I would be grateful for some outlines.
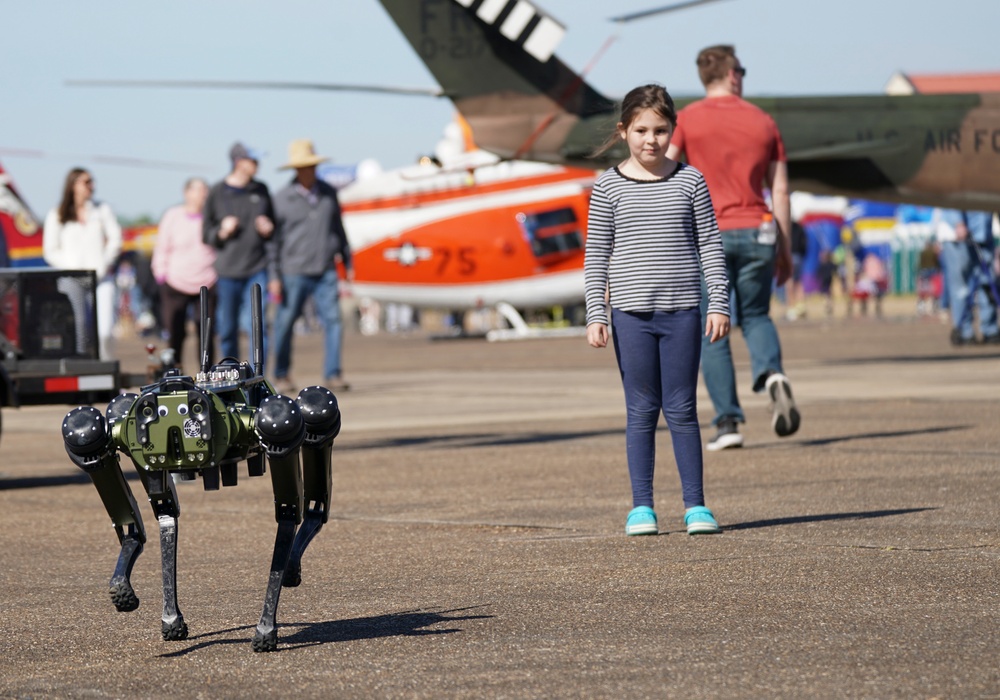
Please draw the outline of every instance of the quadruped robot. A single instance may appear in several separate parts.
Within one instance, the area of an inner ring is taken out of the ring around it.
[[[205,315],[207,290],[202,289],[202,326],[201,371],[193,378],[171,369],[158,381],[142,388],[140,394],[124,393],[111,400],[104,415],[94,407],[77,407],[67,414],[61,428],[69,458],[90,476],[112,521],[122,549],[110,582],[110,595],[118,612],[133,611],[140,605],[129,577],[147,538],[135,499],[120,467],[118,451],[125,453],[134,464],[159,525],[163,589],[162,639],[182,640],[188,637],[188,627],[178,606],[176,588],[177,525],[180,512],[174,478],[193,480],[200,476],[207,491],[237,484],[237,464],[246,459],[249,476],[263,476],[269,463],[278,526],[261,617],[251,642],[254,652],[274,651],[277,646],[276,612],[282,587],[297,587],[301,581],[301,558],[310,542],[328,520],[332,490],[331,461],[333,443],[341,428],[341,416],[336,396],[322,385],[304,388],[295,399],[277,394],[263,376],[263,347],[261,291],[258,284],[252,288],[253,365],[228,357],[211,367],[207,347],[212,321]]]

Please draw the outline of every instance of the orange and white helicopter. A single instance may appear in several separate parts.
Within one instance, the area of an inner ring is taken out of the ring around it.
[[[517,309],[579,304],[583,299],[584,242],[590,191],[597,174],[594,170],[519,160],[502,161],[497,156],[475,148],[460,122],[450,125],[433,158],[425,158],[416,165],[361,177],[339,190],[345,227],[353,253],[355,276],[353,291],[357,298],[452,310],[494,308],[512,328],[488,333],[490,340],[558,333],[576,333],[579,329],[551,329],[544,331],[528,327]]]

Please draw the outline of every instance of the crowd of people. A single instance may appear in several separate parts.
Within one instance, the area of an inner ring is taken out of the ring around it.
[[[194,177],[183,186],[183,203],[168,209],[161,218],[149,267],[157,290],[157,317],[177,366],[183,367],[188,322],[201,316],[201,289],[206,288],[207,315],[212,319],[212,333],[206,344],[211,361],[249,359],[249,353],[241,354],[241,332],[249,335],[251,323],[251,295],[254,284],[266,291],[265,304],[273,305],[273,335],[263,323],[265,364],[269,345],[275,350],[270,370],[279,393],[294,394],[299,388],[291,377],[293,329],[310,299],[324,327],[325,353],[323,376],[325,385],[337,392],[349,389],[341,367],[342,333],[337,265],[344,265],[348,280],[354,279],[351,257],[336,190],[316,176],[316,166],[323,161],[309,140],[296,140],[289,147],[289,161],[282,167],[296,172],[290,183],[273,197],[266,184],[256,178],[261,155],[239,142],[229,151],[230,173],[213,185]],[[43,236],[43,256],[52,268],[93,270],[96,278],[98,348],[101,359],[113,359],[117,288],[115,276],[122,249],[122,230],[110,206],[93,198],[95,182],[91,172],[75,167],[67,176],[60,202],[46,217]],[[62,290],[72,301],[85,299],[80,290]],[[73,315],[84,325],[89,315],[82,311]],[[217,337],[221,356],[214,355]],[[81,328],[76,335],[86,337],[86,329]],[[199,326],[199,349],[203,345]]]
[[[997,220],[994,212],[929,207],[901,206],[895,212],[894,233],[901,245],[892,254],[904,265],[912,265],[908,271],[892,262],[895,270],[902,273],[904,287],[907,279],[914,280],[911,290],[917,292],[917,316],[939,315],[951,324],[950,340],[956,346],[1000,343],[996,318],[1000,295],[996,284],[1000,271],[1000,251],[997,247]],[[852,225],[842,224],[834,242],[820,231],[807,240],[817,259],[813,269],[815,289],[825,298],[827,316],[834,315],[834,298],[843,299],[846,316],[865,315],[873,305],[876,317],[882,316],[882,302],[893,281],[887,269],[888,255],[864,244]],[[804,311],[797,309],[790,291],[784,300],[786,318],[793,321],[805,316]]]

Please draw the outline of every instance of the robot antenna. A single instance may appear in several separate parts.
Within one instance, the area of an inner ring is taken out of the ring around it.
[[[210,367],[211,361],[209,354],[211,326],[211,319],[208,314],[208,287],[202,286],[200,290],[200,317],[201,339],[201,369],[202,373],[207,373]]]
[[[256,376],[263,376],[263,323],[262,300],[262,292],[260,284],[255,283],[252,287],[251,322],[253,345],[252,351],[253,365],[254,372]]]

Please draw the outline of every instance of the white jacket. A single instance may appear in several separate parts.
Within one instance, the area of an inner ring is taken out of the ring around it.
[[[79,269],[95,271],[99,279],[111,272],[122,249],[122,231],[111,209],[107,204],[88,201],[85,205],[85,223],[75,221],[59,223],[58,210],[54,209],[48,213],[44,224],[43,243],[43,257],[48,264],[58,269]]]

